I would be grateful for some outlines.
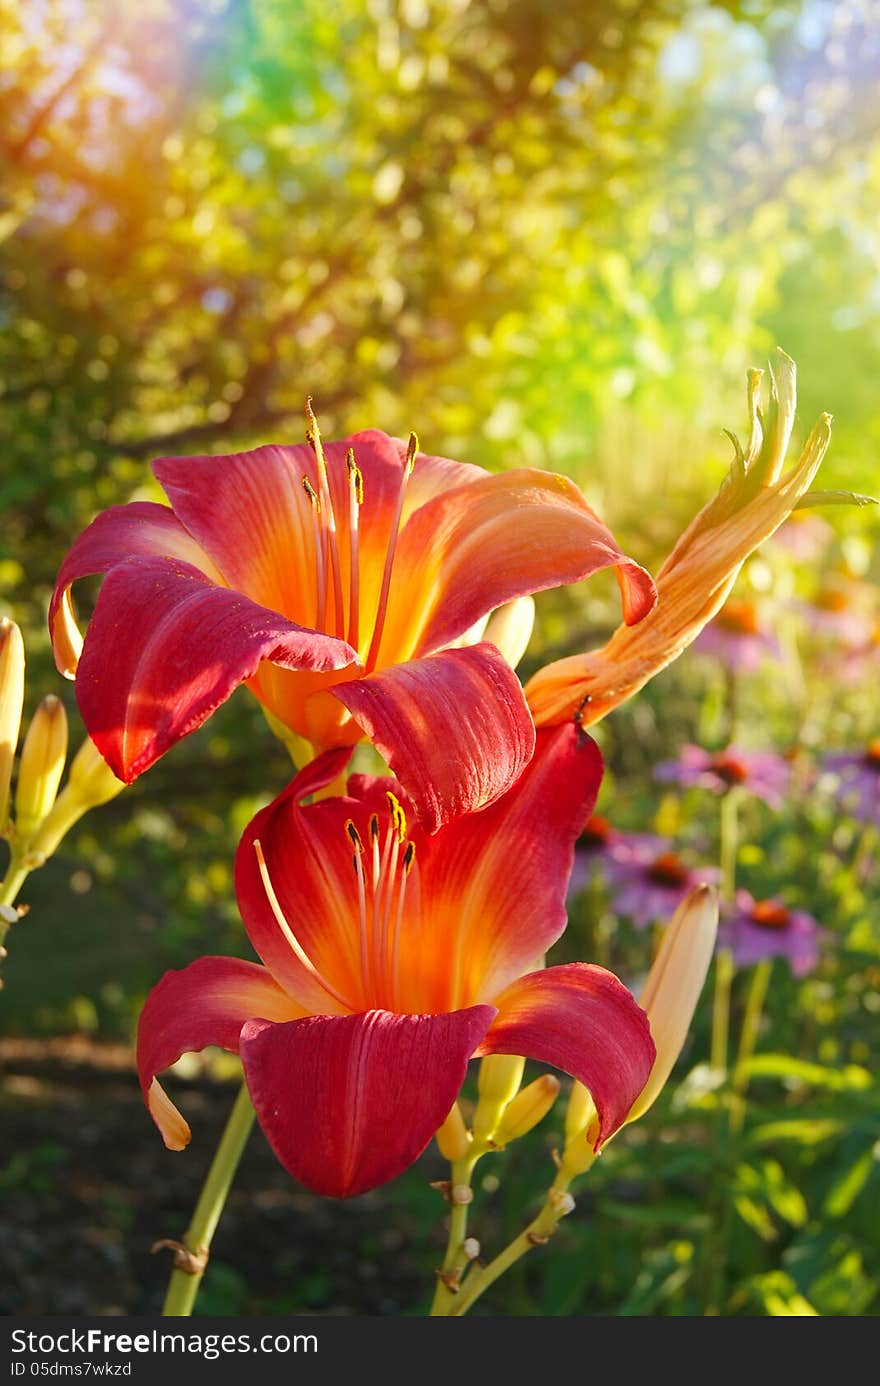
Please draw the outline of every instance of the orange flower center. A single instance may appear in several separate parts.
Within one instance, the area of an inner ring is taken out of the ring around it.
[[[872,769],[880,772],[880,737],[871,741],[868,745],[864,759],[867,766]]]
[[[651,863],[647,872],[648,878],[653,882],[660,885],[672,887],[682,886],[687,882],[689,874],[687,869],[678,856],[673,851],[662,854]]]
[[[343,956],[347,949],[337,954],[330,966],[319,969],[300,943],[276,896],[259,842],[255,843],[264,890],[279,928],[304,969],[334,1000],[353,1013],[375,1008],[401,1012],[408,1009],[400,993],[406,989],[401,980],[401,944],[404,937],[407,884],[415,865],[415,844],[407,839],[407,825],[404,810],[393,793],[387,792],[391,818],[383,842],[379,816],[374,812],[369,819],[366,844],[352,819],[346,820],[345,831],[353,851],[352,860],[355,882],[353,907],[349,896],[337,897],[340,910],[354,922],[356,936],[352,959]],[[416,879],[415,904],[418,909],[418,883]]]
[[[758,614],[755,605],[747,600],[738,598],[732,598],[723,606],[716,619],[721,627],[734,633],[743,635],[750,634],[757,634],[759,630]]]
[[[790,911],[778,902],[773,900],[756,901],[750,914],[753,923],[763,928],[780,931],[785,930],[790,924]]]
[[[813,605],[822,611],[841,612],[848,609],[850,602],[845,593],[835,588],[821,589],[813,599]]]
[[[748,777],[748,771],[744,764],[735,757],[727,753],[720,753],[712,758],[709,769],[727,784],[732,786],[744,783]]]
[[[585,849],[599,848],[607,844],[613,832],[612,825],[605,817],[598,815],[593,815],[587,822],[578,840],[578,845]]]

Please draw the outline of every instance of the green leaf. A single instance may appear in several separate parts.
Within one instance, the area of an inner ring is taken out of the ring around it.
[[[878,1146],[874,1143],[868,1150],[864,1151],[831,1188],[823,1204],[823,1210],[827,1216],[838,1218],[843,1216],[848,1212],[868,1181],[877,1163],[878,1155]]]
[[[790,1140],[805,1146],[813,1146],[841,1133],[845,1128],[845,1122],[831,1118],[819,1119],[806,1117],[767,1122],[755,1128],[751,1133],[752,1139],[756,1144],[774,1143],[781,1140]]]
[[[858,1065],[851,1064],[835,1069],[779,1053],[766,1053],[752,1056],[743,1067],[750,1078],[779,1078],[789,1082],[791,1086],[807,1085],[834,1091],[862,1091],[871,1087],[873,1079],[870,1071]]]

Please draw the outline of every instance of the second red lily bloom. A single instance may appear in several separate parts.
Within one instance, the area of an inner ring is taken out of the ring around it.
[[[458,817],[432,836],[406,822],[407,798],[395,780],[352,775],[346,796],[303,803],[344,769],[348,751],[329,751],[299,774],[284,793],[256,816],[244,834],[236,859],[236,891],[248,934],[263,965],[224,957],[207,957],[164,977],[148,998],[139,1025],[138,1062],[144,1096],[169,1148],[182,1149],[189,1140],[189,1128],[155,1078],[185,1052],[214,1044],[239,1053],[258,1118],[281,1163],[300,1181],[318,1193],[346,1197],[391,1180],[418,1157],[454,1105],[471,1057],[495,1053],[521,1055],[564,1069],[589,1088],[598,1114],[597,1147],[619,1128],[648,1080],[656,1054],[647,1018],[623,983],[603,968],[577,962],[542,969],[542,956],[566,927],[565,894],[576,838],[593,807],[603,768],[596,744],[571,723],[539,733],[536,755],[513,788],[482,813]]]
[[[195,729],[243,682],[274,718],[320,750],[370,738],[409,791],[422,825],[433,831],[452,815],[491,804],[518,776],[534,751],[534,728],[518,680],[493,644],[468,643],[480,618],[513,598],[581,579],[609,565],[617,568],[626,622],[640,621],[657,598],[651,577],[624,554],[573,483],[561,476],[530,469],[500,474],[418,452],[414,436],[408,445],[374,429],[323,446],[311,415],[311,445],[267,446],[236,455],[160,459],[152,467],[171,504],[136,502],[101,513],[76,541],[60,569],[49,615],[58,668],[75,679],[78,703],[90,735],[118,777],[129,783],[182,737]],[[106,572],[82,651],[68,592],[75,579]]]

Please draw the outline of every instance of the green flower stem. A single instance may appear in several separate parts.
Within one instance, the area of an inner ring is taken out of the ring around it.
[[[745,1098],[749,1080],[747,1065],[754,1050],[772,969],[772,959],[768,958],[759,962],[754,969],[747,997],[742,1023],[737,1057],[733,1072],[732,1082],[734,1094],[730,1119],[731,1131],[738,1132],[742,1128],[746,1107]]]
[[[484,1143],[475,1143],[462,1159],[452,1164],[449,1194],[451,1208],[446,1253],[437,1274],[437,1282],[430,1316],[443,1316],[453,1313],[452,1306],[458,1294],[458,1285],[463,1271],[469,1262],[464,1247],[467,1234],[468,1211],[472,1196],[472,1180],[475,1166],[490,1147]]]
[[[559,1170],[538,1214],[518,1236],[487,1265],[473,1267],[459,1293],[445,1312],[450,1316],[463,1316],[483,1293],[505,1272],[526,1254],[538,1246],[544,1245],[556,1232],[559,1221],[570,1212],[573,1205],[567,1195],[572,1176],[564,1168]]]
[[[729,950],[719,949],[716,958],[710,1061],[713,1070],[723,1074],[727,1073],[731,991],[734,972],[733,957]],[[720,814],[720,892],[722,901],[730,905],[734,900],[738,849],[739,826],[738,819],[739,795],[736,789],[730,789],[722,796]]]
[[[5,876],[0,884],[0,905],[12,906],[24,882],[29,874],[31,868],[25,864],[24,859],[15,853],[13,853]],[[8,921],[0,919],[0,942],[1,944],[10,926]]]
[[[229,1190],[254,1122],[255,1114],[246,1086],[243,1082],[210,1167],[189,1226],[185,1234],[182,1248],[178,1248],[162,1311],[162,1316],[187,1316],[191,1314],[207,1263],[212,1239],[221,1216]]]

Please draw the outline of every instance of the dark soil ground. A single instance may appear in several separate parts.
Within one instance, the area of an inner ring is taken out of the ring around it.
[[[181,1155],[166,1151],[141,1102],[130,1049],[76,1037],[43,1041],[0,1039],[0,1311],[5,1315],[146,1315],[160,1312],[172,1259],[169,1250],[150,1253],[156,1239],[182,1237],[237,1086],[200,1077],[187,1085],[182,1103],[193,1128],[193,1144]],[[443,1235],[443,1205],[427,1183],[445,1172],[432,1149],[420,1161],[406,1202],[399,1197],[400,1182],[345,1204],[312,1196],[292,1181],[275,1159],[259,1128],[254,1129],[217,1234],[196,1312],[216,1314],[424,1314]]]

